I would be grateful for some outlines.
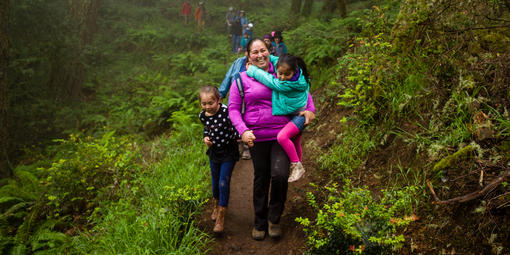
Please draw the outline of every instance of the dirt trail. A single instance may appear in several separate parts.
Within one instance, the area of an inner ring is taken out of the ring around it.
[[[299,223],[295,222],[295,217],[310,217],[311,212],[305,198],[306,190],[309,186],[309,175],[311,171],[307,170],[304,177],[297,182],[289,185],[288,196],[284,213],[281,220],[283,235],[280,239],[274,240],[268,236],[262,241],[256,241],[251,238],[251,232],[254,221],[254,213],[252,199],[253,177],[253,166],[251,160],[241,160],[236,165],[232,176],[229,206],[227,215],[225,221],[225,230],[223,234],[219,236],[215,236],[212,231],[213,223],[209,218],[212,211],[211,204],[207,204],[203,215],[201,216],[199,225],[205,232],[209,233],[216,238],[211,254],[254,254],[258,255],[273,254],[280,254],[285,255],[300,254],[304,251],[305,238],[302,228]]]

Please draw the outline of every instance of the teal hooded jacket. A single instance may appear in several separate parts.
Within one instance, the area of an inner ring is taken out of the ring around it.
[[[272,90],[272,115],[288,115],[295,112],[299,109],[306,106],[309,92],[309,85],[305,78],[301,69],[299,71],[299,78],[295,81],[281,81],[269,73],[251,64],[247,71],[247,75],[257,80]],[[276,69],[276,64],[279,58],[270,54],[270,61]]]

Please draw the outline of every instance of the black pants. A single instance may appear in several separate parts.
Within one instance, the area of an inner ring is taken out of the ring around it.
[[[255,212],[255,228],[259,230],[266,230],[268,225],[267,220],[271,221],[271,223],[278,224],[284,209],[284,205],[287,197],[289,170],[290,160],[280,145],[275,141],[257,142],[250,150],[254,167],[253,201]]]

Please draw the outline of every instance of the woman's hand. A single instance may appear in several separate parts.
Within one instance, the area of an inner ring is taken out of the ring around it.
[[[203,138],[205,145],[206,143],[207,147],[209,147],[213,145],[212,142],[211,142],[209,137],[204,137],[204,140]]]
[[[254,146],[254,142],[256,138],[252,130],[248,130],[244,132],[241,137],[242,141],[250,147],[252,147]]]
[[[299,116],[303,116],[305,117],[305,121],[304,125],[306,126],[307,125],[315,119],[315,113],[314,113],[310,111],[306,110],[302,112],[300,112]]]

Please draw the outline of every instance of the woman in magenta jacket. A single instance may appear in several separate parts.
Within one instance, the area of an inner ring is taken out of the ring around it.
[[[245,114],[240,113],[243,101],[239,93],[238,86],[234,80],[230,90],[229,117],[240,135],[243,142],[249,145],[254,169],[253,201],[255,212],[255,225],[252,231],[252,237],[256,240],[263,240],[267,229],[269,237],[276,238],[281,236],[280,218],[283,212],[287,194],[289,170],[289,160],[286,154],[277,141],[277,133],[290,121],[288,116],[272,116],[272,91],[266,86],[242,72],[241,77],[244,94]],[[247,44],[247,63],[254,65],[272,74],[276,77],[275,68],[269,61],[269,52],[263,40],[256,38]],[[315,108],[311,97],[309,95],[306,110],[300,114],[306,117],[305,125],[315,118]],[[271,184],[271,192],[268,191]]]

